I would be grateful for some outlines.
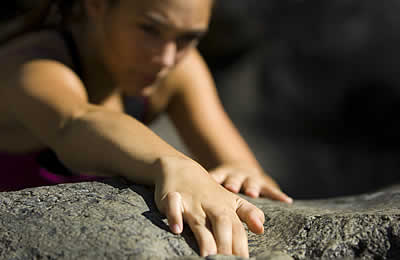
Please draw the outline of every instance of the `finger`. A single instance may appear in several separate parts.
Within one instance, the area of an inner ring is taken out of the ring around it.
[[[169,226],[172,232],[176,234],[180,234],[182,232],[183,228],[183,221],[182,216],[183,212],[182,199],[180,193],[176,192],[169,192],[165,198],[166,202],[166,213],[165,213],[167,217]]]
[[[217,247],[217,250],[218,254],[231,255],[232,253],[232,217],[226,214],[219,214],[211,217],[210,218],[211,223],[213,232]]]
[[[215,240],[213,235],[211,231],[207,227],[205,217],[197,217],[189,216],[185,218],[194,235],[199,246],[200,251],[200,255],[203,257],[210,255],[214,255],[217,254],[217,248]]]
[[[249,257],[248,246],[248,242],[247,233],[244,228],[243,225],[237,217],[236,216],[236,220],[233,226],[233,241],[232,250],[234,255],[238,255],[247,258]]]
[[[259,197],[261,189],[261,185],[260,183],[255,181],[254,179],[249,178],[245,180],[243,184],[243,189],[245,195],[255,198]]]
[[[284,193],[278,188],[267,186],[265,186],[261,188],[260,195],[264,197],[267,197],[274,200],[285,202],[290,204],[293,203],[293,199],[288,196]]]
[[[231,191],[231,192],[238,193],[240,190],[244,180],[245,180],[245,177],[236,175],[228,175],[225,180],[223,184],[225,188]]]
[[[215,169],[217,170],[210,171],[210,174],[217,183],[222,184],[224,181],[228,173],[229,172],[225,169]]]
[[[236,209],[237,214],[241,220],[242,221],[246,223],[249,229],[253,232],[257,234],[259,234],[263,233],[264,229],[263,224],[265,220],[265,217],[263,212],[255,206],[247,201],[243,199],[240,198],[237,210]]]

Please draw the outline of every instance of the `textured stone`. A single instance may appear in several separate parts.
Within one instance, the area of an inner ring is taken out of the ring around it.
[[[198,259],[196,242],[187,226],[182,235],[175,235],[168,231],[166,219],[158,212],[153,201],[153,191],[149,188],[136,185],[128,185],[120,180],[114,180],[107,183],[94,182],[90,183],[66,184],[56,186],[35,188],[14,192],[0,193],[0,259],[168,259],[194,260]],[[313,259],[400,259],[400,185],[374,193],[326,200],[296,201],[293,206],[264,199],[248,199],[264,211],[266,217],[265,232],[262,236],[249,233],[249,248],[253,260]],[[220,260],[242,259],[238,257],[214,256],[207,259]]]

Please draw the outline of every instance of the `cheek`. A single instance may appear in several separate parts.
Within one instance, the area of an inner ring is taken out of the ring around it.
[[[132,65],[139,64],[144,65],[148,63],[152,60],[152,56],[156,53],[157,48],[159,48],[157,41],[156,41],[138,33],[126,33],[122,32],[120,35],[115,37],[115,49],[116,55],[119,59],[125,63]]]
[[[130,38],[125,34],[121,32],[113,32],[111,35],[110,33],[107,40],[108,44],[104,47],[107,49],[104,50],[107,57],[107,61],[109,65],[111,70],[116,71],[127,70],[139,59],[141,54],[137,50],[136,42]]]

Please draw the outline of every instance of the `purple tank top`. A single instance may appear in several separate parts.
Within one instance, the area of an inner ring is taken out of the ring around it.
[[[93,181],[103,179],[95,176],[78,175],[74,176],[66,176],[55,174],[40,166],[36,159],[36,158],[40,152],[34,152],[26,154],[15,154],[0,152],[0,173],[2,176],[0,184],[0,191],[14,191],[26,188],[41,186],[55,185],[55,184],[79,182],[86,181]]]
[[[0,151],[0,192],[7,191],[14,191],[26,188],[53,185],[64,183],[70,183],[88,181],[94,181],[104,179],[104,177],[91,176],[79,174],[58,174],[43,167],[38,159],[43,152],[49,149],[43,149],[45,150],[22,154],[14,154]],[[147,98],[141,97],[133,97],[129,98],[125,98],[124,102],[127,109],[126,113],[138,119],[144,123],[145,114],[147,113],[148,103]]]
[[[44,151],[39,151],[23,154],[13,154],[0,151],[0,192],[5,191],[14,191],[26,188],[53,185],[64,183],[70,183],[86,181],[94,181],[104,179],[104,177],[100,177],[77,174],[76,173],[68,175],[58,174],[43,167],[38,156]],[[146,97],[124,97],[124,101],[126,113],[145,123],[144,121],[148,106],[148,101]],[[73,70],[81,77],[81,66],[75,43],[70,33],[66,31],[60,31],[60,32],[68,46],[74,65]],[[62,165],[59,161],[58,164]]]

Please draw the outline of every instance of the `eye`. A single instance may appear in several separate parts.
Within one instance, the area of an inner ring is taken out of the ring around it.
[[[139,28],[144,32],[153,36],[158,36],[160,35],[160,31],[154,26],[146,24],[139,24]]]

